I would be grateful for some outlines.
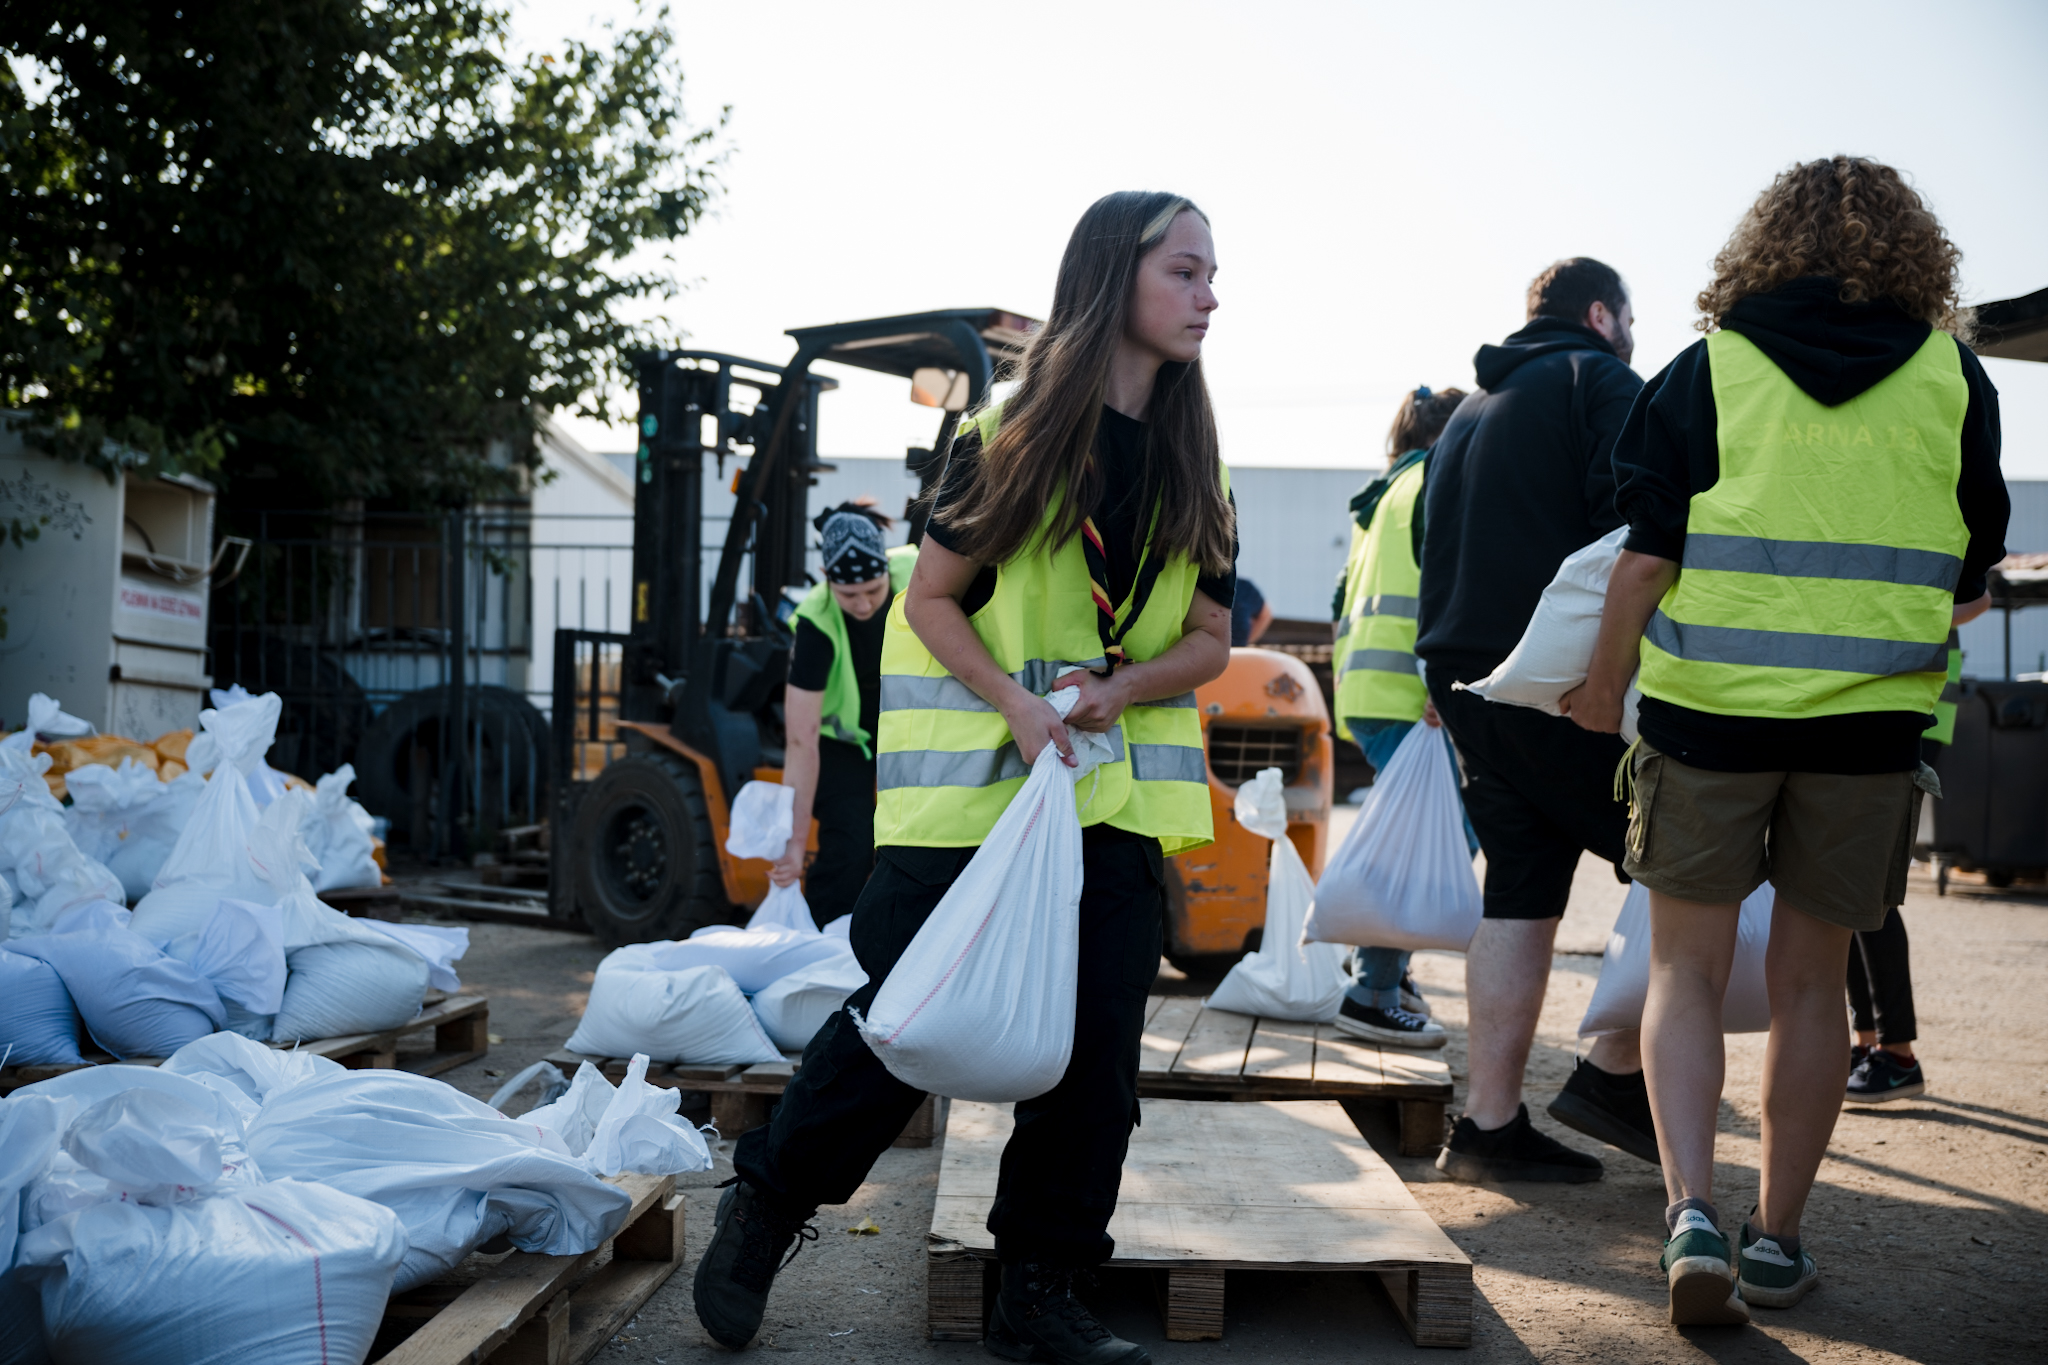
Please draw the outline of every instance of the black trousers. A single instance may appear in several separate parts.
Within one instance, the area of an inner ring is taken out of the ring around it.
[[[1847,983],[1856,1032],[1875,1032],[1879,1045],[1912,1043],[1918,1037],[1911,978],[1908,934],[1898,907],[1892,907],[1880,930],[1855,933],[1847,970]]]
[[[1001,1259],[1086,1267],[1107,1261],[1115,1246],[1106,1229],[1116,1204],[1130,1131],[1138,1120],[1137,1065],[1146,1004],[1161,953],[1164,903],[1162,861],[1158,841],[1101,825],[1084,830],[1084,868],[1074,1046],[1067,1072],[1050,1092],[1015,1104],[1013,1133],[1003,1153],[997,1194],[986,1223]],[[887,1072],[842,1008],[815,1035],[768,1125],[741,1136],[733,1156],[739,1176],[792,1216],[850,1199],[925,1097]],[[904,950],[975,850],[884,847],[854,910],[851,943],[870,983],[849,997],[848,1008],[865,1010]]]
[[[876,803],[876,763],[853,744],[821,737],[818,744],[820,760],[812,811],[819,824],[818,847],[807,868],[804,883],[805,898],[819,928],[852,911],[874,866],[873,822]]]
[[[1627,746],[1618,736],[1587,732],[1568,719],[1450,689],[1452,679],[1431,668],[1427,689],[1453,740],[1465,781],[1460,795],[1485,855],[1484,914],[1487,918],[1538,919],[1562,916],[1583,850],[1621,866],[1627,827],[1627,804],[1614,798],[1614,777]]]

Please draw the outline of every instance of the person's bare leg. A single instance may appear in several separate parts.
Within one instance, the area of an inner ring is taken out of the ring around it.
[[[1644,1070],[1640,1030],[1627,1030],[1599,1036],[1587,1053],[1587,1061],[1601,1070],[1616,1075],[1632,1074]]]
[[[1649,892],[1652,931],[1650,973],[1640,1042],[1669,1203],[1692,1197],[1711,1203],[1717,1114],[1725,1076],[1722,1010],[1736,943],[1739,918],[1736,904],[1712,905]]]
[[[1839,987],[1845,973],[1852,932],[1804,913],[1781,896],[1775,904],[1765,966],[1772,1019],[1762,1085],[1762,1168],[1757,1213],[1751,1221],[1756,1230],[1772,1236],[1797,1237],[1804,1207],[1839,1114],[1848,1074],[1848,1030]]]
[[[1553,943],[1561,919],[1483,919],[1467,953],[1466,981],[1468,1008],[1468,1096],[1465,1114],[1481,1129],[1496,1129],[1514,1121],[1521,1104],[1524,1072],[1547,987]]]

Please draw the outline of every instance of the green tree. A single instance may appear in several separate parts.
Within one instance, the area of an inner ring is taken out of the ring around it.
[[[605,42],[511,63],[502,0],[221,0],[184,7],[133,0],[8,0],[0,23],[0,197],[6,311],[0,318],[0,380],[8,406],[29,412],[37,444],[109,467],[118,447],[148,455],[151,468],[236,477],[275,470],[316,498],[383,497],[421,506],[488,495],[516,485],[541,409],[578,407],[601,417],[624,350],[662,340],[617,316],[620,302],[673,293],[673,276],[635,249],[686,234],[717,193],[718,128],[689,126],[666,10],[610,32]]]

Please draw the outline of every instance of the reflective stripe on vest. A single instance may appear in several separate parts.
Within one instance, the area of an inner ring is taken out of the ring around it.
[[[884,640],[877,753],[876,844],[954,847],[978,845],[1028,774],[1002,715],[943,668],[910,629],[900,599],[891,609]],[[1168,855],[1207,843],[1213,838],[1210,792],[1199,713],[1192,692],[1127,707],[1109,734],[1116,756],[1082,780],[1075,789],[1083,825],[1105,823],[1157,838]],[[1054,553],[1037,548],[998,566],[995,592],[969,620],[996,663],[1025,689],[1042,696],[1062,673],[1104,666],[1085,560],[1077,537]],[[1199,573],[1177,555],[1169,559],[1123,644],[1134,661],[1156,658],[1181,638]]]
[[[1351,550],[1347,562],[1343,607],[1334,654],[1336,718],[1412,720],[1421,718],[1426,697],[1414,654],[1420,573],[1412,552],[1412,521],[1424,479],[1424,461],[1418,460],[1392,480],[1374,510],[1368,528],[1353,527]]]
[[[1906,364],[1864,393],[1830,409],[1807,395],[1745,337],[1722,330],[1705,341],[1717,414],[1720,472],[1714,487],[1691,498],[1681,572],[1653,615],[1643,637],[1641,687],[1645,694],[1708,713],[1789,718],[1886,710],[1931,711],[1942,690],[1953,597],[1968,536],[1956,498],[1967,391],[1954,338],[1936,331]]]
[[[871,737],[860,724],[861,698],[842,611],[832,593],[829,583],[819,583],[810,590],[793,614],[796,619],[807,620],[827,638],[835,653],[821,701],[820,734],[825,737],[860,747],[864,757],[872,758]],[[892,594],[900,595],[912,574],[917,554],[917,546],[901,546],[887,552]]]

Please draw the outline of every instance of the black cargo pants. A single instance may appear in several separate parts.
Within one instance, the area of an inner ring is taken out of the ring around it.
[[[1013,1134],[1004,1151],[997,1194],[987,1222],[1001,1259],[1086,1267],[1106,1262],[1115,1246],[1105,1230],[1115,1208],[1130,1131],[1137,1120],[1137,1065],[1146,1004],[1161,953],[1164,903],[1162,858],[1157,840],[1104,826],[1084,829],[1084,888],[1081,901],[1075,1038],[1069,1068],[1053,1090],[1015,1105]],[[741,1136],[733,1158],[739,1176],[792,1216],[849,1200],[924,1098],[890,1074],[860,1036],[844,1007],[815,1035],[768,1125]],[[851,944],[870,981],[847,1000],[848,1008],[865,1011],[892,967],[975,851],[884,846],[852,913]]]

